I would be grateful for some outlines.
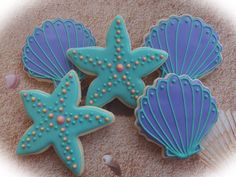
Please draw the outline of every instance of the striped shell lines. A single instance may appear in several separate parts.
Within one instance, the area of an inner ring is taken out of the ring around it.
[[[202,140],[216,122],[218,116],[217,105],[209,90],[205,87],[202,84],[199,80],[192,80],[189,76],[185,75],[179,76],[175,74],[168,74],[165,78],[156,80],[153,86],[147,86],[145,94],[139,98],[139,105],[136,109],[136,124],[140,130],[140,131],[147,139],[156,143],[164,147],[165,149],[165,156],[172,157],[186,158],[200,151],[201,147],[200,146]]]
[[[24,69],[28,72],[30,76],[35,77],[40,79],[44,79],[53,81],[56,86],[64,76],[72,69],[76,70],[80,78],[84,78],[84,74],[82,73],[69,62],[66,57],[66,51],[70,48],[82,47],[95,46],[95,39],[91,33],[89,29],[85,28],[82,23],[78,23],[73,20],[56,19],[54,20],[48,20],[43,23],[41,27],[36,27],[32,35],[27,38],[26,43],[23,49],[23,54],[22,58]]]
[[[221,44],[220,44],[218,35],[213,28],[201,19],[192,17],[193,16],[185,15],[183,16],[172,16],[166,20],[160,21],[158,25],[152,27],[149,34],[145,37],[145,46],[152,47],[152,48],[165,50],[169,55],[169,57],[166,62],[161,68],[163,77],[164,76],[169,73],[174,73],[178,75],[184,74],[188,75],[192,78],[199,78],[203,77],[214,70],[221,62],[222,58],[221,54],[222,48]]]

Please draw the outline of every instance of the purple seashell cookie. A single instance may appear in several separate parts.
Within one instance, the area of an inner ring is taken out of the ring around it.
[[[164,153],[166,157],[173,157],[186,158],[194,154],[199,152],[201,148],[200,145],[203,139],[213,126],[217,120],[218,116],[218,111],[216,103],[209,90],[198,80],[192,80],[189,76],[185,75],[168,74],[165,78],[157,79],[153,86],[147,86],[144,94],[138,100],[139,104],[135,111],[136,115],[136,124],[140,130],[140,133],[144,135],[147,139],[164,147]]]
[[[161,66],[162,74],[164,76],[169,73],[174,73],[178,75],[186,74],[193,78],[199,78],[203,77],[214,70],[222,61],[221,50],[222,52],[222,47],[220,43],[218,35],[214,29],[204,21],[202,19],[193,17],[188,15],[184,15],[182,16],[171,16],[169,19],[160,21],[158,25],[152,27],[150,33],[146,36],[145,41],[145,46],[164,50],[169,54],[166,62]]]
[[[84,76],[84,74],[80,72],[77,68],[73,66],[71,62],[66,58],[66,52],[69,48],[95,46],[95,39],[91,33],[89,29],[85,28],[83,24],[75,22],[74,20],[55,19],[53,20],[48,20],[43,23],[41,27],[36,27],[32,35],[27,38],[26,43],[23,49],[23,54],[22,59],[24,68],[30,76],[40,79],[53,81],[56,86],[64,76],[72,69],[76,70],[81,80]]]

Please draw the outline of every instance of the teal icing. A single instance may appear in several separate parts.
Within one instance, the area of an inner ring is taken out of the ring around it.
[[[83,149],[80,140],[76,137],[84,135],[110,124],[114,121],[114,116],[112,113],[97,107],[89,106],[76,107],[80,102],[81,96],[80,87],[80,83],[76,72],[72,70],[63,78],[52,94],[50,94],[37,90],[20,91],[20,93],[26,110],[29,116],[33,121],[34,124],[27,130],[20,140],[17,149],[17,154],[24,155],[39,153],[47,149],[48,147],[53,146],[58,155],[65,164],[73,173],[78,175],[82,173],[84,168]]]
[[[116,98],[120,100],[126,105],[130,107],[135,108],[137,104],[136,100],[143,92],[145,85],[141,78],[156,70],[166,61],[167,53],[161,50],[154,49],[147,47],[141,47],[131,51],[131,44],[124,20],[121,16],[116,16],[109,29],[106,40],[106,48],[97,47],[75,48],[69,49],[67,53],[68,58],[82,71],[90,75],[95,75],[98,77],[89,85],[86,101],[86,105],[91,105],[102,106]]]
[[[197,153],[201,150],[201,143],[204,138],[212,128],[218,118],[218,109],[214,98],[211,94],[210,90],[203,85],[199,80],[193,80],[187,75],[183,75],[179,76],[172,73],[163,78],[156,79],[153,85],[146,87],[144,94],[139,97],[138,106],[135,111],[136,119],[136,124],[139,129],[141,134],[145,136],[149,140],[154,142],[164,147],[164,153],[166,157],[170,157],[187,158]]]

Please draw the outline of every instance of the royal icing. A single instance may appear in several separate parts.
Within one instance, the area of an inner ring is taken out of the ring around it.
[[[163,78],[157,79],[153,86],[147,87],[145,93],[138,99],[139,104],[135,111],[136,115],[136,124],[140,130],[140,133],[144,135],[147,139],[156,143],[164,147],[165,149],[165,156],[170,157],[186,158],[200,151],[200,145],[203,139],[214,125],[218,117],[218,111],[216,103],[209,90],[198,80],[192,80],[189,76],[185,75],[179,76],[175,74],[170,74]]]
[[[157,49],[161,49],[167,51],[169,55],[167,61],[161,66],[162,74],[163,76],[169,73],[175,73],[179,75],[186,74],[193,78],[199,78],[203,77],[214,70],[221,63],[222,59],[221,53],[222,49],[217,32],[209,25],[201,19],[192,17],[193,16],[186,15],[182,16],[171,16],[169,19],[160,21],[159,24],[153,27],[150,32],[147,36],[145,40],[145,46],[151,47]]]
[[[61,81],[52,94],[45,93],[41,91],[37,90],[21,91],[21,96],[26,110],[29,116],[33,121],[34,123],[25,133],[20,140],[17,149],[17,154],[22,155],[32,154],[41,152],[45,150],[50,146],[53,146],[58,155],[68,168],[75,174],[82,174],[84,166],[83,149],[78,136],[81,136],[110,124],[114,121],[114,116],[112,113],[97,107],[87,106],[77,107],[77,104],[80,103],[81,96],[79,79],[75,71],[70,71]]]
[[[132,51],[129,36],[123,19],[121,16],[117,16],[112,23],[107,34],[106,48],[97,47],[75,48],[69,49],[67,53],[69,59],[82,71],[91,75],[97,75],[97,77],[89,86],[86,99],[86,104],[91,105],[102,106],[116,98],[120,99],[125,104],[133,108],[137,105],[136,99],[142,94],[145,85],[141,78],[149,74],[157,69],[166,61],[167,53],[161,50],[152,49],[147,47],[142,47]]]
[[[41,27],[37,27],[32,35],[27,38],[26,43],[23,49],[23,54],[22,59],[24,68],[29,74],[31,76],[36,78],[49,80],[53,81],[56,86],[64,76],[72,69],[76,70],[80,78],[84,78],[84,74],[77,69],[67,60],[66,56],[66,52],[69,48],[78,47],[82,47],[95,46],[95,39],[91,33],[89,29],[85,28],[83,24],[78,23],[73,20],[56,19],[54,20],[48,20],[43,23]]]

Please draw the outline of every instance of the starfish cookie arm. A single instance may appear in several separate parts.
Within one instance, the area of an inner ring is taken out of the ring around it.
[[[86,134],[90,133],[106,126],[114,122],[115,119],[113,114],[110,112],[100,108],[93,106],[82,106],[84,107],[80,107],[73,112],[77,115],[78,115],[78,121],[76,124],[72,124],[70,128],[71,134],[77,136],[82,136]]]
[[[70,61],[77,67],[82,71],[88,74],[92,75],[96,75],[104,69],[108,64],[109,63],[105,57],[106,50],[105,48],[97,47],[86,47],[84,48],[72,48],[67,51],[67,56]]]
[[[84,169],[84,158],[83,147],[79,139],[75,137],[68,136],[66,142],[62,140],[55,141],[53,144],[53,146],[57,154],[67,167],[69,169],[76,175],[79,175],[83,173]]]
[[[119,99],[125,104],[132,108],[135,108],[137,105],[137,98],[143,93],[145,85],[143,81],[140,79],[135,79],[132,83],[131,81],[132,88],[129,89],[131,90],[127,90],[123,91],[121,95],[119,95]],[[127,92],[126,94],[123,92]]]
[[[116,16],[109,28],[106,39],[106,46],[109,51],[112,51],[113,54],[116,48],[122,48],[122,51],[125,52],[129,53],[131,50],[131,44],[128,32],[126,28],[126,26],[124,20],[121,16]]]
[[[137,76],[142,77],[143,77],[151,73],[159,68],[166,60],[168,56],[168,55],[165,51],[161,50],[154,49],[147,47],[142,47],[132,51],[132,58],[134,63],[132,67],[136,70],[136,72]]]
[[[112,94],[111,89],[112,91],[112,87],[108,86],[108,82],[110,81],[105,82],[107,81],[104,82],[104,79],[101,77],[97,77],[96,79],[92,81],[88,89],[86,99],[86,105],[97,106],[101,107],[108,103],[109,102],[110,102],[116,97]]]
[[[41,130],[35,129],[37,128],[33,125],[27,130],[21,138],[18,144],[16,152],[19,155],[26,155],[30,154],[39,153],[47,149],[50,145],[50,138],[49,140],[48,136],[42,136],[45,134],[42,132],[39,131]]]
[[[80,102],[81,96],[81,91],[79,78],[77,74],[74,70],[71,70],[64,76],[59,84],[54,91],[51,96],[51,100],[53,100],[58,103],[62,104],[71,105],[76,105]]]
[[[30,118],[35,122],[37,122],[39,117],[38,115],[39,113],[44,111],[44,103],[47,103],[48,98],[49,100],[50,95],[44,92],[37,90],[22,90],[21,92],[20,90],[20,95],[27,113]]]

